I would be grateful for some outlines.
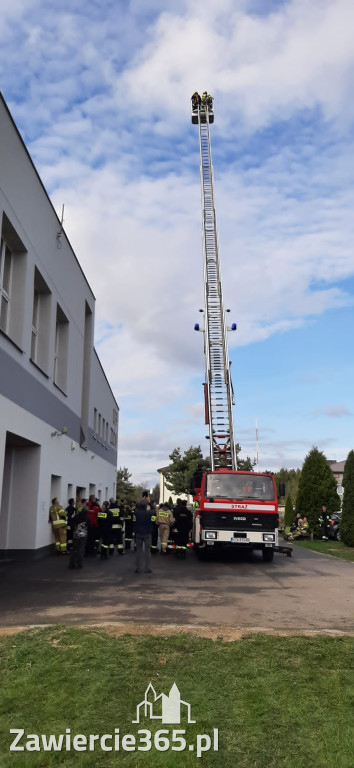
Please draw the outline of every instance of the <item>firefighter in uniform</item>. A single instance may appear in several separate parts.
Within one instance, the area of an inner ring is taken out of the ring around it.
[[[125,504],[124,507],[123,515],[125,530],[125,550],[130,550],[131,548],[132,541],[134,537],[134,529],[133,531],[134,523],[134,514],[135,502],[130,502],[130,504]]]
[[[189,535],[193,522],[192,512],[187,507],[187,500],[180,500],[180,504],[174,509],[174,516],[175,520],[173,528],[174,532],[174,540],[176,548],[176,555],[182,559],[185,559],[189,539]]]
[[[164,503],[159,508],[156,512],[156,523],[159,529],[160,538],[161,544],[161,555],[167,555],[167,549],[170,532],[170,528],[171,528],[174,522],[174,518],[171,510],[168,504]]]
[[[176,550],[177,547],[178,529],[175,523],[175,521],[171,529],[169,543],[168,541],[169,547],[170,548]],[[178,511],[180,507],[182,500],[179,498],[177,498],[176,504],[173,508],[173,513],[175,520],[176,518],[176,511]]]
[[[124,554],[123,539],[124,520],[117,501],[112,498],[110,500],[110,508],[112,515],[112,533],[111,540],[109,546],[109,553],[112,557],[114,553],[114,547],[117,546],[117,552],[120,556]]]
[[[326,504],[322,504],[322,510],[318,519],[320,525],[322,537],[322,540],[328,540],[328,535],[330,524],[330,517],[328,513],[327,514],[327,509]]]
[[[49,511],[49,518],[52,525],[55,543],[55,549],[60,554],[65,554],[67,550],[67,544],[66,529],[67,525],[66,520],[66,513],[59,503],[56,497],[52,499],[52,505]]]
[[[309,525],[306,517],[302,518],[300,517],[296,528],[293,532],[292,530],[287,537],[287,540],[291,541],[300,538],[307,538],[309,535]]]
[[[109,546],[111,542],[112,532],[112,513],[110,508],[109,501],[104,501],[102,507],[97,513],[98,531],[99,537],[101,541],[101,559],[108,559]]]
[[[157,554],[158,550],[157,544],[158,540],[158,527],[156,524],[156,516],[157,512],[156,507],[156,502],[150,500],[151,513],[152,511],[151,518],[152,525],[151,528],[152,532],[151,533],[152,538],[151,541],[151,554]]]

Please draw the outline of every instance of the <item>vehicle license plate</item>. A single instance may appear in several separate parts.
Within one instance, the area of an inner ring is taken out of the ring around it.
[[[231,540],[232,543],[249,543],[249,538],[246,538],[232,537]]]

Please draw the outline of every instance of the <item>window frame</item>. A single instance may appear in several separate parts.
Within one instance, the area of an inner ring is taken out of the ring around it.
[[[13,252],[7,242],[5,237],[1,236],[0,249],[0,328],[7,336],[9,329],[9,324],[11,300],[12,277],[13,267]],[[4,287],[4,280],[6,264],[6,257],[9,256],[9,261],[10,263],[8,275],[8,286]],[[5,328],[2,324],[3,308],[3,304],[6,305]]]

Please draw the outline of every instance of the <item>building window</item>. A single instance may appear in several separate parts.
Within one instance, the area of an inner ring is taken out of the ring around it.
[[[2,218],[0,245],[0,329],[16,344],[22,348],[23,341],[26,275],[26,249],[4,212]]]
[[[36,360],[37,352],[37,339],[38,333],[39,311],[39,293],[35,288],[34,290],[32,319],[31,351],[31,358],[34,362]]]
[[[94,434],[97,434],[97,410],[98,409],[94,408]]]
[[[117,439],[117,435],[115,431],[111,428],[110,433],[110,444],[114,447],[116,447]]]
[[[44,279],[37,268],[35,268],[34,279],[33,298],[32,317],[31,340],[31,360],[39,366],[43,371],[47,372],[48,368],[48,362],[50,335],[51,305],[51,293]]]
[[[102,434],[99,436],[103,438],[101,439],[104,439],[105,429],[105,420],[103,417],[102,422]]]
[[[0,260],[0,328],[6,333],[8,333],[10,299],[11,287],[12,258],[12,253],[5,240],[1,239]]]
[[[69,325],[68,320],[60,306],[57,304],[56,325],[55,350],[54,359],[54,374],[53,381],[61,390],[66,391],[67,377],[68,349]]]
[[[99,412],[98,417],[98,435],[100,438],[101,434],[101,415]]]
[[[106,427],[105,442],[108,443],[108,432],[109,426],[107,421],[106,423]]]

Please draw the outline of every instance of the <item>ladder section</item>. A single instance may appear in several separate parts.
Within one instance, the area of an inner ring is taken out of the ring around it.
[[[201,120],[199,111],[199,127],[203,221],[203,240],[205,307],[204,311],[205,329],[206,380],[207,384],[209,420],[211,465],[213,470],[223,467],[236,470],[236,459],[232,411],[233,399],[224,308],[223,304],[214,198],[212,161],[211,156],[208,109],[206,107],[206,119]]]

